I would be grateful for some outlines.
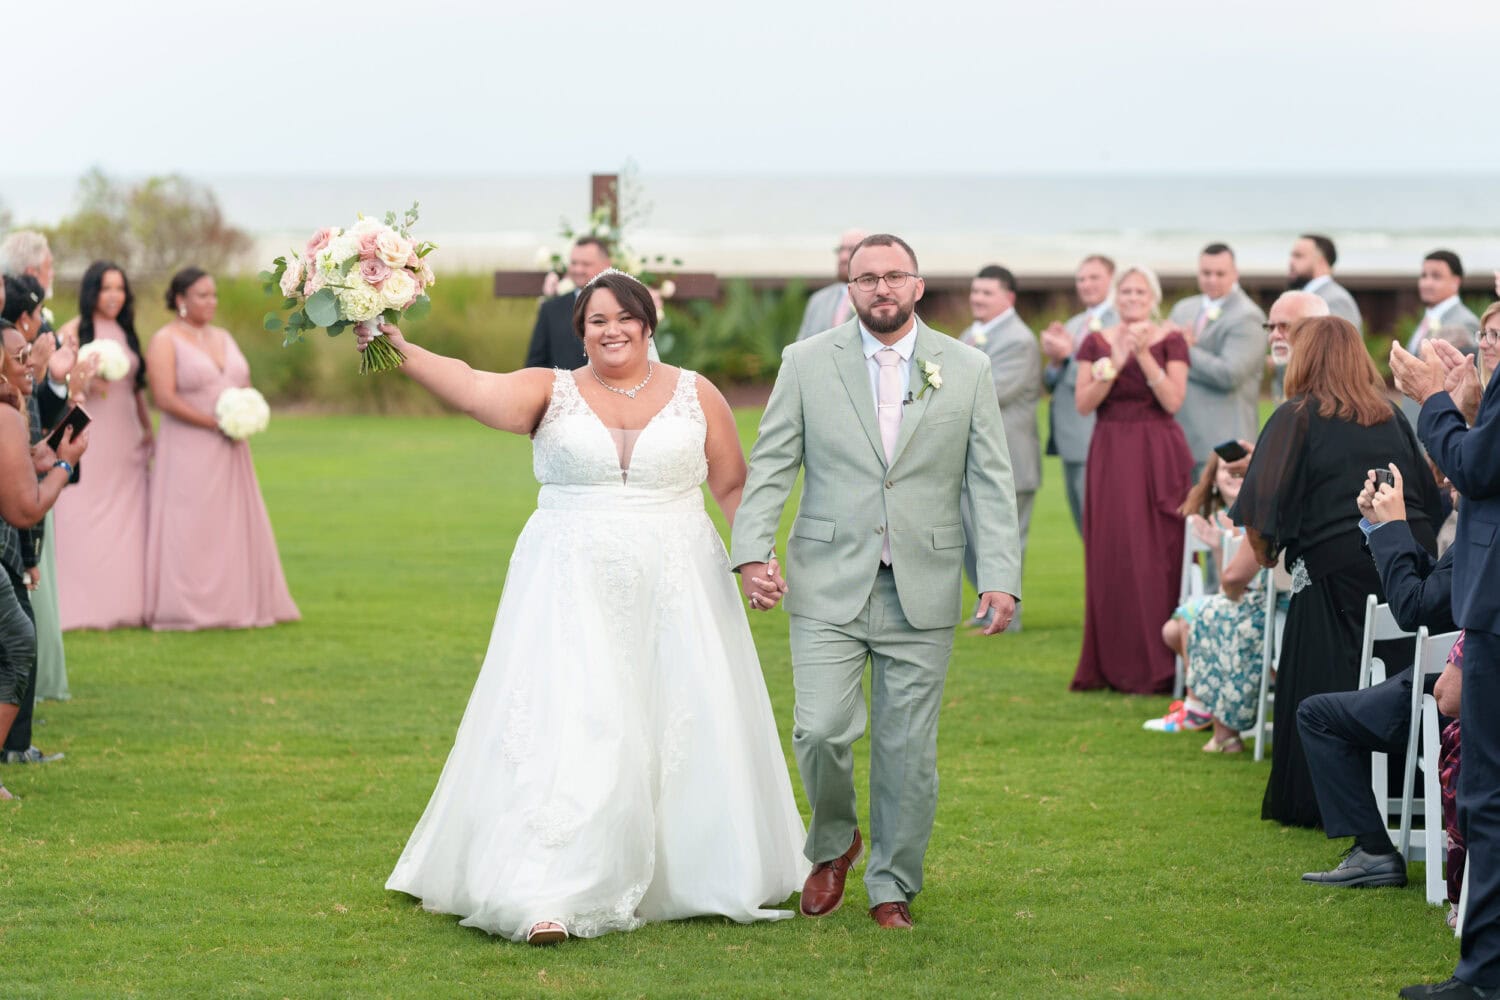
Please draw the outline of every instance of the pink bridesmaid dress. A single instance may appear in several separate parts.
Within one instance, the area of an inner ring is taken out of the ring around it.
[[[149,457],[143,444],[135,397],[135,379],[140,363],[126,343],[123,329],[113,320],[95,319],[95,340],[116,340],[130,358],[129,374],[114,383],[98,383],[85,406],[91,417],[89,450],[81,461],[80,482],[64,489],[54,508],[59,619],[62,630],[138,627],[144,623],[144,607]]]
[[[218,431],[194,426],[163,412],[157,439],[155,468],[152,473],[145,581],[147,623],[155,630],[264,627],[301,618],[286,585],[270,521],[261,495],[248,443],[231,441]],[[249,365],[232,338],[225,334],[225,366],[223,372],[202,348],[178,336],[174,343],[177,392],[184,402],[201,412],[212,413],[223,389],[250,386]]]

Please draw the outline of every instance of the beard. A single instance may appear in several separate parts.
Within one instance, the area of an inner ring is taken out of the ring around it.
[[[1312,275],[1291,274],[1288,279],[1287,286],[1287,290],[1292,291],[1302,291],[1312,279]]]
[[[873,334],[887,334],[896,332],[907,323],[912,314],[912,306],[903,306],[893,299],[882,299],[871,303],[869,309],[857,308],[856,312],[866,328]],[[883,318],[873,313],[874,306],[888,303],[896,305],[896,313],[888,318]]]

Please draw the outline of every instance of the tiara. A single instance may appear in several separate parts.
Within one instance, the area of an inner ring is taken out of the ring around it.
[[[638,278],[626,272],[613,267],[610,267],[591,278],[585,287],[591,286],[607,275],[619,275],[645,287],[644,283]]]

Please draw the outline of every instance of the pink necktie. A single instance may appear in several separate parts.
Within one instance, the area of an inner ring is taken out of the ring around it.
[[[879,366],[877,406],[880,433],[888,465],[892,461],[902,419],[901,385],[902,381],[898,366],[902,360],[899,353],[887,347],[875,352],[874,358]],[[890,533],[887,525],[882,550],[882,562],[891,565]]]
[[[1200,313],[1196,321],[1194,333],[1195,337],[1200,336],[1208,324],[1208,309],[1205,307]]]

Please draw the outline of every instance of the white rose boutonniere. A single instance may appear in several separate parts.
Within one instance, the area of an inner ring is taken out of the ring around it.
[[[922,374],[923,382],[923,387],[917,394],[916,398],[921,399],[928,389],[936,390],[942,387],[942,379],[940,366],[931,362],[918,359],[918,366]]]
[[[1087,325],[1087,329],[1091,332],[1101,332],[1103,328],[1103,324],[1100,318],[1096,316],[1090,318]]]
[[[987,343],[988,336],[983,329],[979,329],[974,332],[972,339],[974,346],[983,348]]]
[[[1206,312],[1207,321],[1211,323],[1217,321],[1222,315],[1222,308],[1216,304],[1208,308]]]

